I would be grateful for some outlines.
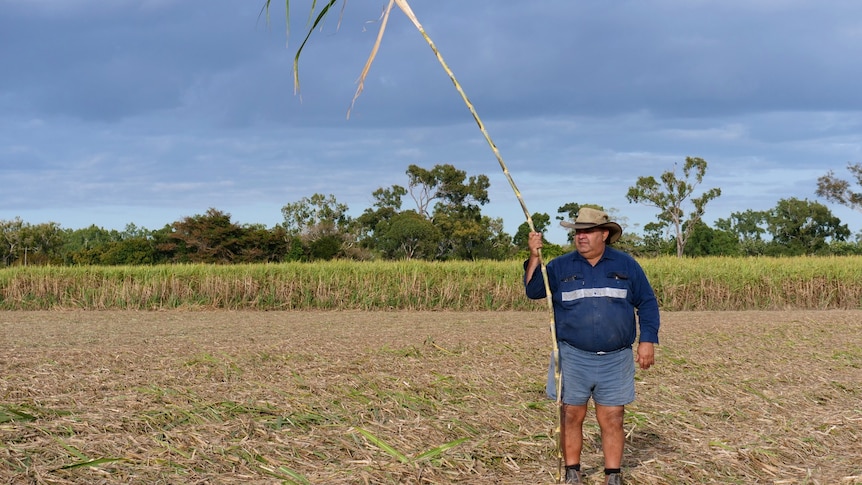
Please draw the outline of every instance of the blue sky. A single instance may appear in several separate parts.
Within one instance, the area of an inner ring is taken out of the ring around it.
[[[293,94],[292,57],[303,36],[311,1],[292,1],[290,38],[285,31],[284,2],[274,2],[269,24],[259,16],[263,0],[0,0],[0,181],[0,220],[20,217],[29,223],[56,222],[64,228],[96,226],[121,229],[128,223],[153,229],[213,207],[231,214],[235,223],[281,224],[281,207],[316,193],[332,194],[356,215],[372,204],[372,191],[395,184],[406,186],[408,165],[451,164],[471,175],[484,174],[491,178],[490,203],[482,209],[486,215],[502,218],[510,235],[525,219],[497,162],[471,116],[423,39],[400,11],[393,12],[380,52],[349,119],[347,114],[361,69],[373,44],[385,0],[347,2],[341,18],[334,16],[313,36],[300,61],[301,93]],[[567,202],[596,203],[615,210],[631,232],[654,220],[656,209],[629,203],[624,196],[640,175],[659,175],[692,155],[708,160],[708,171],[700,189],[720,187],[723,195],[707,205],[707,223],[747,209],[768,210],[783,198],[815,199],[816,179],[830,170],[847,179],[846,163],[862,162],[862,3],[857,0],[546,0],[538,3],[497,0],[411,0],[412,7],[484,120],[531,212],[554,215]],[[826,203],[854,233],[862,230],[862,214]],[[548,235],[553,242],[564,243],[564,231],[555,227]]]

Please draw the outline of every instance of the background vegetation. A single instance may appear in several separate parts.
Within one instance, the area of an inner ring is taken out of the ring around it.
[[[178,309],[333,310],[546,310],[544,303],[527,300],[522,287],[522,265],[519,260],[470,262],[466,261],[432,262],[414,260],[397,262],[326,261],[313,264],[299,263],[224,265],[201,264],[100,267],[14,267],[0,271],[0,309],[123,309],[146,310]],[[862,305],[862,257],[731,258],[727,257],[681,258],[665,256],[645,259],[641,262],[655,289],[661,306],[664,311],[693,310],[805,309],[859,309]]]
[[[344,259],[364,261],[387,260],[466,261],[511,259],[525,249],[529,226],[525,221],[512,236],[503,231],[503,220],[482,215],[482,207],[489,202],[489,178],[484,175],[471,176],[446,163],[427,170],[412,164],[407,168],[408,186],[381,187],[372,194],[374,203],[357,217],[350,217],[348,206],[338,202],[334,195],[314,194],[283,206],[284,222],[270,229],[260,224],[237,224],[229,214],[213,208],[151,230],[129,223],[123,231],[109,230],[94,225],[81,229],[65,229],[53,222],[34,224],[19,219],[0,221],[0,266],[63,265],[155,265],[171,263],[261,263]],[[679,176],[675,167],[658,177],[640,177],[627,193],[628,201],[656,207],[656,220],[644,226],[642,235],[627,229],[618,246],[637,256],[747,256],[862,255],[862,242],[821,202],[788,198],[779,200],[774,208],[767,211],[745,210],[716,221],[713,228],[702,222],[707,203],[720,196],[720,188],[712,188],[696,196],[697,186],[702,182],[708,165],[702,158],[687,157]],[[859,210],[862,195],[852,191],[849,183],[830,172],[818,180],[818,196]],[[608,211],[625,228],[626,219],[616,215],[617,209],[568,201],[558,208],[555,220],[573,220],[582,205]],[[543,212],[530,215],[536,230],[544,233],[552,223],[551,216]],[[546,242],[544,252],[548,259],[571,249]],[[403,209],[405,195],[409,194],[415,208]],[[859,165],[850,165],[851,172],[862,170]]]

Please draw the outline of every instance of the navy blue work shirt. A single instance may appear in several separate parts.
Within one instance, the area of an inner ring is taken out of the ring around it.
[[[640,265],[628,253],[606,246],[600,261],[593,267],[577,250],[555,258],[546,265],[554,310],[556,337],[579,349],[591,352],[608,352],[632,346],[637,337],[637,323],[640,327],[640,341],[657,343],[660,321],[658,305],[652,288]],[[537,268],[530,281],[524,281],[527,296],[532,299],[546,298],[546,293],[541,271]]]

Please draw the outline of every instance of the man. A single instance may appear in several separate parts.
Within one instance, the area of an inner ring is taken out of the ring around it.
[[[658,343],[659,311],[654,293],[640,265],[630,255],[609,246],[619,239],[623,229],[601,210],[581,208],[574,223],[562,222],[563,226],[574,230],[575,251],[556,258],[547,264],[548,281],[553,302],[555,325],[562,377],[562,399],[560,439],[566,468],[565,483],[583,483],[580,461],[583,439],[582,428],[590,397],[594,401],[597,421],[600,426],[606,485],[622,484],[621,467],[625,438],[623,426],[624,406],[635,399],[634,375],[636,361],[643,370],[654,365],[654,345]],[[540,269],[539,251],[542,246],[542,233],[532,232],[529,237],[530,256],[525,265],[525,285],[527,297],[534,299],[546,298],[546,291]],[[547,393],[550,398],[556,399],[555,372],[552,360],[548,380]],[[640,328],[640,337],[634,359],[631,350],[637,336],[638,323]]]

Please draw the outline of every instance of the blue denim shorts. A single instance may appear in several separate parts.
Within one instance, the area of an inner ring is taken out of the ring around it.
[[[573,405],[585,405],[592,396],[595,403],[606,406],[617,406],[629,404],[635,400],[635,387],[634,383],[635,369],[634,357],[630,347],[603,354],[580,350],[560,340],[559,346],[562,381],[562,403]],[[556,400],[556,393],[553,356],[552,354],[549,367],[546,393],[550,399]]]

